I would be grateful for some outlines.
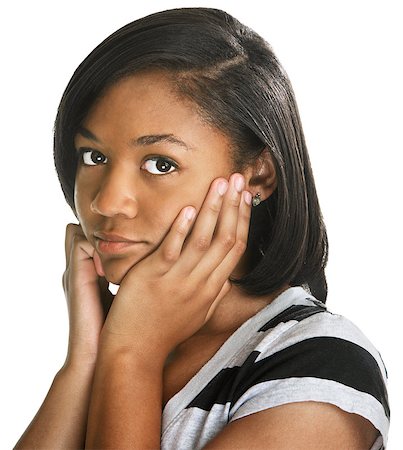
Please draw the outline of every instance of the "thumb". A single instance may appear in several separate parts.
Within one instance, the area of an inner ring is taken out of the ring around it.
[[[93,259],[96,271],[99,277],[101,277],[105,276],[105,273],[103,268],[102,263],[98,254],[95,250],[94,253]]]

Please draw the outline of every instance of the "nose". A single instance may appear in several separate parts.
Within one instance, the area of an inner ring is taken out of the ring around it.
[[[99,189],[91,203],[90,208],[93,213],[99,214],[108,217],[112,217],[117,215],[121,215],[127,218],[133,218],[137,215],[138,209],[136,194],[135,178],[132,172],[128,173],[124,170],[111,170],[104,179]]]

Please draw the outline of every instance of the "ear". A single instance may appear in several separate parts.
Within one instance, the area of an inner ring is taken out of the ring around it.
[[[258,192],[262,200],[265,200],[272,195],[277,186],[277,178],[275,166],[272,155],[266,147],[256,160],[243,171],[246,183],[246,188],[254,197]]]

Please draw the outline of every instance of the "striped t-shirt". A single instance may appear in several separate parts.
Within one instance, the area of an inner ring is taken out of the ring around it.
[[[330,313],[323,304],[310,295],[302,287],[293,287],[284,292],[235,331],[217,352],[183,388],[169,400],[163,411],[161,447],[167,450],[200,449],[218,434],[228,423],[251,414],[273,407],[294,402],[315,401],[333,404],[345,411],[360,415],[370,421],[380,433],[371,450],[381,450],[386,444],[389,425],[389,411],[386,387],[387,374],[379,353],[357,327],[342,316]]]

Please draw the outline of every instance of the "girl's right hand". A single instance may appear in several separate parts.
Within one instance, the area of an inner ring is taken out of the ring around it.
[[[73,364],[95,364],[98,350],[99,335],[114,296],[108,291],[108,282],[104,277],[101,261],[93,246],[87,240],[80,225],[74,224],[68,224],[66,228],[65,248],[66,260],[66,267],[63,277],[63,286],[68,306],[69,320],[69,344],[66,365]]]

